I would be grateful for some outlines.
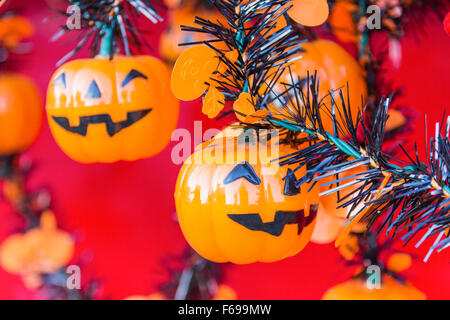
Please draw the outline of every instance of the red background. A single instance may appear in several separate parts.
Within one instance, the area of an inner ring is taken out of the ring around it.
[[[100,297],[121,299],[130,295],[153,293],[157,285],[168,277],[159,264],[160,259],[170,254],[179,254],[186,244],[179,228],[174,219],[175,213],[173,195],[179,167],[171,162],[170,155],[174,142],[160,154],[150,159],[127,163],[85,165],[74,162],[62,153],[51,136],[46,122],[39,137],[26,154],[35,162],[36,168],[29,181],[30,190],[40,187],[48,187],[53,197],[53,206],[61,227],[72,232],[76,238],[77,253],[74,261],[86,261],[82,268],[83,281],[87,281],[93,277],[102,281]],[[350,271],[343,266],[333,245],[317,245],[310,243],[299,255],[274,264],[230,265],[225,266],[226,282],[235,289],[240,299],[319,299],[328,288],[349,278]],[[402,42],[403,62],[398,70],[391,69],[385,76],[404,89],[404,94],[397,102],[415,108],[419,116],[413,136],[423,147],[423,114],[428,113],[429,123],[439,121],[450,100],[449,84],[450,66],[450,38],[445,33],[441,22],[435,19],[418,26],[427,34],[419,37],[410,24],[406,28],[406,36]],[[73,43],[49,43],[48,39],[56,32],[61,19],[52,20],[44,24],[42,19],[56,15],[46,9],[45,1],[10,0],[11,4],[20,6],[24,15],[31,19],[36,28],[36,34],[30,40],[33,45],[32,53],[11,59],[10,65],[14,71],[22,72],[33,78],[39,86],[44,101],[48,81],[55,70],[55,63],[73,47]],[[439,299],[450,299],[449,250],[433,255],[428,263],[423,263],[420,258],[407,273],[412,282],[430,298]],[[0,299],[38,298],[35,293],[27,291],[23,286],[20,277],[11,275],[0,269]],[[223,122],[209,121],[202,115],[199,103],[182,103],[179,127],[193,131],[193,120],[203,120],[203,129],[223,126]],[[0,242],[8,235],[20,229],[24,223],[5,202],[0,201]],[[410,245],[405,249],[424,257],[426,247],[417,249]],[[155,44],[162,25],[149,36],[151,42]]]

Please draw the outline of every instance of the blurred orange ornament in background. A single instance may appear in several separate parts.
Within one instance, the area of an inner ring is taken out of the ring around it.
[[[292,8],[288,12],[289,16],[298,23],[308,27],[312,27],[320,25],[324,23],[327,19],[329,15],[329,9],[327,0],[292,0]]]
[[[362,110],[362,100],[366,101],[367,93],[367,87],[363,71],[357,61],[340,46],[332,41],[324,40],[318,40],[310,42],[303,43],[304,52],[301,59],[295,61],[290,68],[294,78],[298,77],[302,80],[306,80],[308,72],[311,78],[317,70],[318,80],[320,84],[319,93],[319,98],[327,108],[322,106],[321,111],[321,116],[325,130],[333,134],[333,122],[331,116],[331,102],[330,91],[334,89],[333,96],[337,109],[343,110],[343,106],[340,98],[339,91],[342,90],[346,107],[347,105],[347,94],[349,94],[350,102],[350,107],[353,121],[357,119],[358,111]],[[290,72],[285,72],[279,82],[292,83]],[[343,121],[336,110],[336,118],[339,124],[343,124]],[[347,90],[347,84],[348,82],[349,90]]]
[[[380,289],[375,288],[371,290],[364,279],[356,278],[335,286],[328,290],[324,295],[322,299],[325,300],[425,300],[426,298],[425,294],[423,293],[408,282],[402,283],[394,279],[387,275],[383,275]]]
[[[143,295],[136,295],[125,298],[124,300],[167,300],[167,299],[163,294],[159,293],[155,293],[147,296]]]
[[[281,167],[270,161],[296,150],[284,145],[276,145],[272,148],[273,141],[267,144],[267,156],[263,153],[265,143],[256,138],[256,133],[228,127],[207,144],[203,144],[184,164],[179,174],[175,194],[176,205],[179,222],[184,235],[191,246],[203,257],[214,262],[230,262],[238,264],[246,264],[256,262],[275,262],[294,255],[301,251],[309,241],[314,228],[318,199],[318,191],[315,187],[308,193],[310,185],[304,184],[299,188],[295,188],[293,168],[286,166]],[[299,177],[305,174],[306,167],[295,172]],[[292,174],[285,180],[287,174]],[[250,142],[244,144],[245,139]]]
[[[160,152],[166,147],[177,124],[179,112],[179,103],[169,89],[170,73],[164,62],[149,56],[124,56],[116,55],[112,61],[107,57],[101,57],[71,61],[59,68],[51,79],[47,94],[47,114],[51,130],[55,139],[63,151],[74,160],[85,163],[100,162],[108,163],[123,160],[131,161],[152,156]]]
[[[160,40],[159,51],[162,58],[170,63],[174,63],[178,57],[188,46],[180,46],[180,44],[194,42],[201,42],[213,39],[210,35],[203,33],[181,31],[181,25],[188,26],[193,25],[196,16],[199,16],[206,20],[209,20],[213,22],[224,21],[224,17],[215,10],[203,8],[202,7],[196,8],[190,4],[186,4],[180,8],[169,10],[168,26],[167,27],[162,34]],[[213,45],[220,45],[216,41]]]
[[[351,193],[357,188],[358,183],[345,187],[339,191],[339,198],[337,191],[330,194],[320,196],[320,203],[318,213],[318,217],[316,225],[311,241],[320,244],[330,243],[336,239],[350,216],[348,217],[350,206],[339,208],[338,207],[351,199],[355,195]],[[363,167],[359,167],[341,173],[336,176],[330,176],[319,181],[320,189],[321,193],[334,188],[338,187],[337,183],[329,184],[324,186],[322,185],[337,180],[341,180],[338,186],[342,186],[356,179],[348,177],[364,172],[367,168]],[[358,208],[355,208],[354,213],[358,213]],[[361,224],[355,227],[361,229]],[[348,178],[349,180],[344,180]]]
[[[356,43],[358,40],[357,30],[357,26],[353,19],[353,15],[358,9],[358,5],[350,1],[346,0],[338,0],[334,5],[330,15],[329,22],[333,33],[337,39],[345,43]]]
[[[401,272],[408,269],[412,264],[412,259],[410,255],[406,253],[395,253],[390,256],[387,262],[387,269],[394,272]]]
[[[0,45],[8,49],[12,49],[16,47],[23,39],[32,36],[34,32],[34,28],[32,24],[26,18],[12,14],[8,14],[0,18]]]
[[[237,295],[235,291],[230,287],[222,284],[218,286],[215,296],[214,295],[213,300],[237,300]]]
[[[29,230],[23,234],[14,234],[7,238],[2,244],[0,248],[0,264],[7,272],[24,276],[37,275],[47,273],[54,273],[60,268],[68,264],[72,257],[74,252],[74,241],[68,233],[57,229],[56,220],[52,211],[45,211],[42,215],[40,221],[40,226]]]
[[[38,89],[31,79],[23,75],[14,73],[2,73],[0,76],[0,154],[12,154],[17,153],[29,147],[35,140],[40,130],[42,123],[42,117],[43,109],[40,95]]]

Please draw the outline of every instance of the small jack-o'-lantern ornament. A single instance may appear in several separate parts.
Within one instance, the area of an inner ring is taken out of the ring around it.
[[[99,57],[92,59],[83,59],[72,61],[59,68],[51,79],[47,95],[47,114],[51,130],[55,139],[63,151],[74,160],[85,163],[100,162],[108,163],[123,160],[131,161],[152,156],[158,153],[169,143],[171,135],[177,124],[179,111],[179,103],[170,91],[169,85],[170,75],[166,66],[158,59],[147,56],[134,56],[130,57],[117,55],[111,60],[106,57]]]
[[[319,90],[319,99],[323,101],[323,105],[327,107],[322,107],[321,116],[325,130],[331,133],[333,132],[333,124],[330,113],[331,103],[330,91],[333,90],[333,97],[337,108],[342,109],[342,105],[339,90],[342,89],[346,107],[347,107],[347,93],[349,94],[350,101],[350,105],[353,121],[355,121],[359,111],[363,106],[361,101],[366,100],[367,92],[366,80],[365,82],[363,71],[357,61],[341,47],[337,44],[331,41],[325,40],[316,40],[302,45],[305,51],[301,53],[302,58],[296,61],[291,67],[291,72],[295,77],[299,77],[301,81],[306,80],[308,72],[311,76],[317,71],[320,85]],[[285,72],[285,76],[280,81],[284,83],[291,83],[292,79],[289,72]],[[342,124],[343,122],[337,111],[336,120]],[[347,92],[347,83],[349,87],[349,92]]]
[[[192,25],[197,15],[205,19],[215,22],[218,20],[224,22],[224,17],[212,8],[208,9],[200,7],[198,8],[186,3],[182,8],[169,10],[169,22],[166,30],[161,34],[159,50],[161,57],[170,63],[174,63],[178,57],[186,48],[186,46],[180,46],[179,44],[194,42],[200,42],[212,39],[210,35],[194,32],[188,32],[180,30],[182,25]]]
[[[214,262],[230,262],[238,264],[245,264],[257,262],[275,262],[294,255],[301,251],[309,241],[314,228],[318,199],[318,191],[314,188],[308,192],[309,186],[305,184],[298,188],[295,183],[295,175],[299,178],[305,174],[305,167],[294,172],[290,166],[279,166],[277,161],[270,161],[296,151],[290,147],[278,144],[274,141],[267,143],[261,141],[261,135],[257,139],[255,131],[229,128],[209,142],[202,145],[190,156],[181,169],[178,179],[175,194],[176,205],[179,222],[184,235],[191,246],[203,257]]]
[[[403,283],[387,275],[383,275],[380,289],[369,287],[365,279],[361,278],[356,278],[330,288],[323,296],[323,300],[425,300],[426,298],[425,294],[416,288],[410,283],[406,281]]]
[[[10,73],[0,74],[0,154],[11,154],[19,152],[28,147],[33,143],[39,132],[42,122],[42,104],[40,95],[38,90],[34,83],[27,77],[23,75]]]

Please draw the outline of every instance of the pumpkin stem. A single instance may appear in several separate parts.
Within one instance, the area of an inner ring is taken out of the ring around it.
[[[102,57],[108,57],[112,58],[114,54],[112,51],[113,32],[113,28],[109,26],[104,26],[103,29],[104,34],[101,41],[101,44],[99,52],[99,56]]]

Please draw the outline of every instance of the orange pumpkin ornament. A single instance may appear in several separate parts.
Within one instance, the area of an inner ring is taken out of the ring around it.
[[[51,130],[56,141],[63,151],[74,160],[84,163],[103,162],[107,163],[123,160],[131,161],[152,156],[158,153],[166,147],[177,124],[179,111],[179,102],[172,94],[169,87],[170,77],[169,71],[162,61],[150,56],[128,56],[115,55],[112,60],[100,56],[93,59],[83,59],[71,61],[58,69],[51,79],[47,94],[47,114]]]
[[[29,147],[35,140],[40,130],[42,122],[42,111],[43,113],[41,98],[38,90],[34,83],[27,77],[23,75],[12,73],[0,74],[0,154],[13,154],[21,151]]]
[[[305,26],[314,27],[323,24],[327,20],[329,13],[329,9],[327,0],[292,0],[292,7],[288,12],[290,17],[297,22]]]
[[[7,49],[12,49],[16,47],[23,39],[32,36],[34,32],[34,28],[32,24],[26,18],[19,16],[10,14],[0,18],[0,42],[1,46]]]
[[[234,289],[229,286],[221,284],[222,285],[219,285],[215,294],[213,298],[213,300],[237,300],[237,295]]]
[[[353,120],[355,121],[359,111],[362,107],[362,98],[365,102],[367,95],[367,87],[363,72],[357,61],[341,47],[337,44],[331,41],[325,40],[317,40],[303,44],[304,52],[301,59],[295,61],[291,67],[291,71],[294,76],[303,79],[307,79],[307,73],[313,76],[316,70],[320,82],[319,93],[319,99],[323,99],[323,104],[328,108],[322,107],[321,116],[323,121],[324,127],[328,132],[333,133],[333,125],[329,109],[331,105],[330,91],[334,90],[333,96],[337,108],[342,109],[342,105],[339,93],[339,89],[341,89],[347,106],[347,82],[349,87],[350,106]],[[283,83],[288,83],[292,82],[290,72],[286,72],[280,81]],[[337,111],[337,122],[343,123]]]
[[[358,40],[357,30],[357,26],[353,18],[353,14],[358,10],[358,5],[350,1],[346,0],[338,0],[334,5],[329,19],[329,23],[336,38],[345,43],[356,43]]]
[[[342,198],[350,194],[357,186],[353,184],[352,186],[348,186],[340,190],[339,199],[337,192],[320,196],[318,215],[316,226],[311,241],[318,244],[325,244],[334,241],[338,236],[348,220],[348,217],[350,206],[338,208],[340,205],[346,202]],[[320,191],[321,193],[334,188],[338,186],[334,184],[324,186],[322,185],[339,179],[344,179],[359,173],[365,170],[365,168],[358,167],[358,168],[343,172],[337,176],[331,176],[320,181]],[[352,180],[343,180],[338,184],[341,186]],[[363,226],[361,223],[354,227],[360,230]],[[357,208],[352,214],[358,212]]]
[[[167,300],[167,299],[163,294],[159,293],[153,293],[155,294],[145,295],[138,295],[130,296],[124,299],[125,300]]]
[[[369,289],[364,279],[356,278],[333,287],[325,293],[322,299],[325,300],[426,300],[426,295],[416,288],[409,282],[401,283],[392,278],[387,275],[383,275],[382,280],[381,289]]]
[[[47,211],[42,214],[40,222],[40,227],[32,229],[23,234],[15,234],[7,238],[3,243],[0,249],[0,265],[8,272],[25,276],[36,274],[53,273],[68,263],[72,257],[74,250],[74,242],[71,236],[67,233],[57,229],[55,217],[52,212]]]
[[[273,142],[266,145],[271,151],[263,153],[264,142],[256,142],[257,139],[241,129],[228,128],[208,143],[204,143],[185,163],[180,172],[176,186],[175,197],[178,219],[184,235],[191,246],[203,257],[214,262],[230,262],[238,264],[246,264],[256,262],[275,262],[294,255],[301,251],[309,241],[314,228],[318,199],[318,191],[314,188],[309,192],[306,183],[297,189],[293,184],[293,179],[283,179],[288,173],[294,178],[290,167],[279,167],[273,160],[284,154],[294,152],[290,147],[276,145],[280,153],[272,152]],[[305,174],[305,168],[299,170],[295,174],[301,176]],[[249,139],[250,144],[241,143],[245,137]]]

